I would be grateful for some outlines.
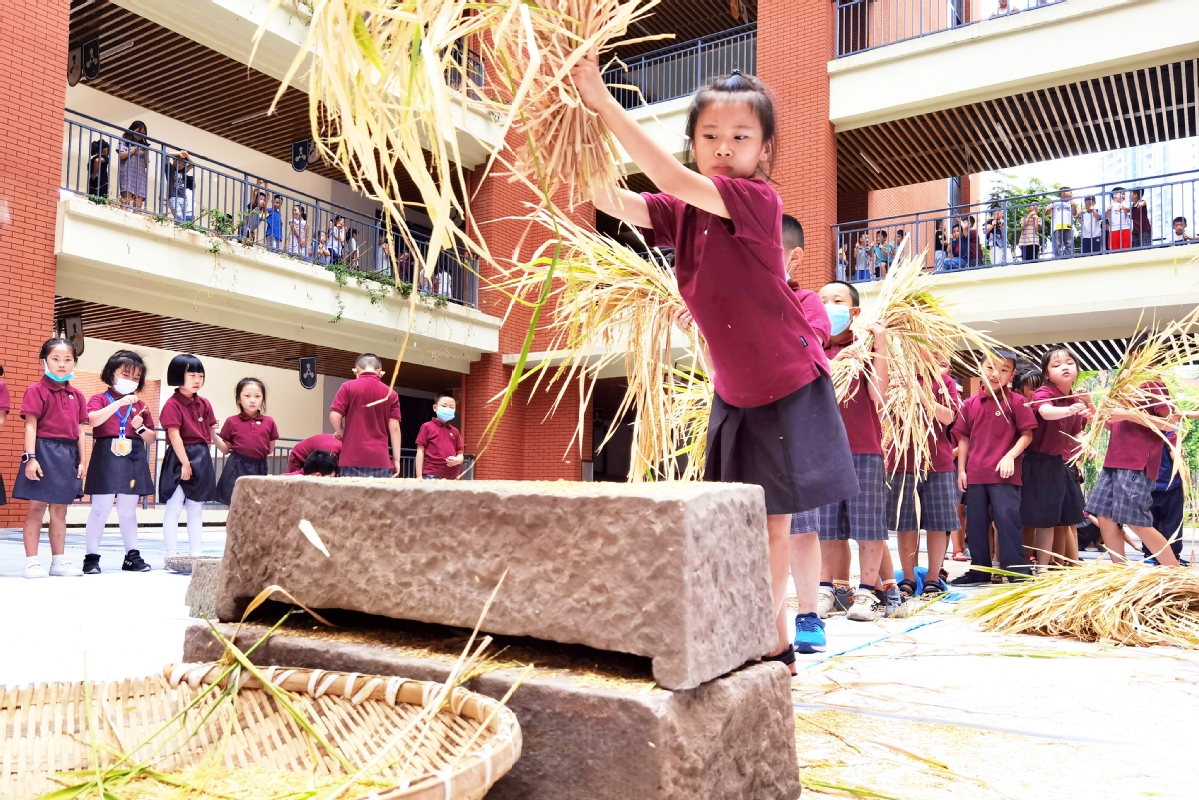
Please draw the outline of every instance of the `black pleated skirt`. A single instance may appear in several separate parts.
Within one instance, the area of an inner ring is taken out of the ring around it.
[[[1084,520],[1084,499],[1075,468],[1065,463],[1062,457],[1026,451],[1023,455],[1021,503],[1021,524],[1030,527],[1043,528],[1076,525]]]
[[[177,487],[182,487],[186,499],[196,502],[206,502],[214,500],[216,496],[215,470],[208,445],[201,443],[185,445],[185,450],[192,468],[192,478],[188,481],[179,481],[182,468],[173,448],[168,444],[161,468],[158,485],[159,501],[165,503],[173,496]]]
[[[830,378],[822,376],[789,395],[767,405],[748,409],[731,406],[715,394],[709,421],[705,480],[754,484],[764,487],[767,515],[793,514],[855,497],[860,492],[847,437]]]
[[[7,504],[7,498],[6,489],[3,478],[2,474],[0,474],[0,506]]]
[[[43,474],[40,480],[30,480],[25,473],[25,464],[20,465],[13,493],[13,498],[54,504],[69,504],[83,496],[82,480],[77,475],[80,462],[80,457],[77,440],[44,438],[39,437],[36,441],[35,454]]]
[[[229,454],[223,466],[219,480],[217,484],[216,497],[221,504],[230,505],[236,480],[243,476],[264,476],[268,474],[268,465],[266,459],[259,460],[249,459],[234,452]]]
[[[141,438],[130,438],[132,449],[127,456],[117,456],[110,450],[115,437],[102,437],[94,440],[86,476],[84,490],[87,495],[121,494],[143,496],[154,496],[154,484],[148,460],[148,452]]]

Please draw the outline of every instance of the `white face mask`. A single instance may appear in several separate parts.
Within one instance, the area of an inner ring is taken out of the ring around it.
[[[132,394],[137,390],[139,382],[122,378],[119,378],[114,381],[113,388],[115,391],[122,395]]]

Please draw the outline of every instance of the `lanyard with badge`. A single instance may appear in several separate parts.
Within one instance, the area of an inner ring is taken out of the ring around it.
[[[122,416],[120,408],[115,412],[119,423],[119,434],[117,438],[113,439],[110,445],[111,452],[115,455],[121,457],[129,455],[132,451],[132,442],[126,436],[126,428],[127,422],[133,412],[133,404],[129,404]],[[106,392],[105,397],[112,403],[117,402]]]

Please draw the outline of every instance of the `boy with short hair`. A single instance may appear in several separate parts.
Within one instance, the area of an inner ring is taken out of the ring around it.
[[[417,450],[415,464],[415,474],[426,480],[436,479],[453,480],[459,478],[459,469],[464,460],[464,446],[460,431],[449,423],[456,418],[456,402],[451,392],[444,390],[437,393],[433,407],[435,417],[423,424],[416,440]]]
[[[1172,221],[1171,244],[1182,244],[1196,241],[1196,237],[1189,235],[1187,231],[1187,219],[1182,216],[1178,216]]]
[[[877,323],[871,327],[874,343],[872,363],[857,380],[850,399],[839,407],[848,438],[859,489],[858,496],[819,508],[819,536],[822,560],[818,605],[819,616],[827,617],[839,606],[844,607],[849,594],[850,555],[848,541],[852,537],[859,545],[860,586],[847,610],[847,618],[854,621],[872,621],[878,618],[881,601],[875,592],[886,588],[879,584],[879,572],[887,546],[885,469],[881,441],[881,425],[878,412],[888,389],[886,330]],[[860,314],[859,295],[854,286],[840,282],[831,282],[823,287],[819,294],[831,323],[831,338],[824,351],[830,361],[855,340],[850,326],[852,319]],[[885,576],[893,584],[893,576]]]
[[[372,353],[365,353],[359,356],[352,371],[356,377],[339,388],[330,409],[329,418],[335,437],[343,443],[339,459],[339,472],[342,477],[399,477],[401,470],[401,456],[400,409],[398,395],[381,381],[382,363],[378,356]],[[388,451],[389,440],[391,447],[390,457]]]
[[[974,567],[992,567],[989,533],[992,518],[996,527],[999,563],[1003,569],[1027,574],[1030,570],[1023,548],[1020,506],[1022,463],[1021,455],[1033,438],[1036,420],[1023,395],[1009,389],[1018,360],[1014,352],[999,351],[986,357],[982,366],[983,383],[978,393],[964,402],[953,429],[958,438],[958,487],[966,494],[967,538],[973,568],[950,583],[955,586],[976,585],[992,582],[990,575]]]
[[[1053,202],[1051,213],[1053,254],[1055,258],[1074,257],[1074,221],[1079,215],[1078,206],[1072,201],[1072,191],[1067,187],[1062,187],[1059,192],[1059,198]]]
[[[1132,221],[1130,209],[1126,201],[1125,187],[1116,186],[1111,193],[1112,201],[1106,213],[1109,232],[1109,250],[1116,251],[1130,248],[1132,243],[1131,234]]]
[[[1084,197],[1084,207],[1080,214],[1080,227],[1081,249],[1082,254],[1097,254],[1103,251],[1103,219],[1096,206],[1096,197],[1092,195]]]

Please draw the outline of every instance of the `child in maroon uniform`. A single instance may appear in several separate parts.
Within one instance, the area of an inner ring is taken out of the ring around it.
[[[163,521],[166,558],[177,556],[178,519],[185,508],[191,557],[201,556],[203,503],[215,499],[216,491],[215,475],[210,446],[216,434],[217,421],[210,402],[197,394],[204,384],[205,374],[202,362],[195,355],[181,354],[174,357],[168,367],[168,385],[179,387],[164,405],[160,417],[161,424],[167,433],[168,447],[162,462],[159,483],[159,501],[166,504]]]
[[[66,506],[83,495],[81,455],[84,448],[83,424],[87,422],[86,400],[81,392],[70,385],[76,362],[75,347],[68,339],[52,338],[43,343],[40,353],[44,374],[41,380],[27,388],[22,399],[21,415],[25,420],[25,450],[13,493],[13,497],[30,501],[22,531],[27,559],[24,574],[25,578],[43,578],[48,576],[82,576],[82,571],[65,560]],[[48,505],[50,514],[49,535],[52,557],[51,569],[48,574],[37,559],[42,519]]]
[[[456,404],[452,394],[446,390],[438,393],[434,406],[435,418],[423,424],[416,439],[417,451],[415,461],[415,474],[425,479],[457,479],[464,459],[464,446],[460,431],[450,423],[456,416]]]
[[[329,418],[336,438],[343,443],[339,459],[339,469],[341,477],[398,477],[401,472],[401,456],[400,409],[398,395],[381,382],[382,362],[375,354],[366,353],[359,356],[353,369],[356,378],[340,386],[331,407]],[[388,453],[389,439],[392,453]]]
[[[226,419],[220,433],[218,448],[228,456],[223,468],[216,492],[217,500],[224,505],[230,505],[236,480],[245,475],[264,476],[268,474],[267,457],[272,453],[279,434],[275,421],[263,413],[266,408],[266,392],[264,383],[256,378],[248,377],[240,380],[235,389],[235,397],[240,410],[239,414]]]
[[[0,365],[0,428],[3,428],[6,422],[8,413],[11,408],[11,401],[9,391],[6,382],[3,380],[4,370],[2,365]],[[2,473],[0,475],[0,505],[7,505],[7,496]]]
[[[791,515],[840,500],[854,493],[852,465],[830,378],[823,365],[818,338],[786,280],[781,243],[781,201],[768,179],[776,147],[773,104],[763,83],[739,72],[710,80],[694,96],[685,126],[696,169],[683,166],[620,106],[604,83],[594,54],[576,64],[571,77],[585,105],[597,113],[661,194],[639,194],[613,186],[596,189],[593,199],[598,210],[651,232],[655,245],[674,248],[677,285],[689,313],[704,336],[715,393],[709,421],[705,479],[749,483],[763,486],[778,644],[771,659],[794,665],[794,655],[785,617]]]
[[[979,393],[964,402],[954,426],[958,439],[958,487],[966,493],[967,539],[973,566],[991,567],[990,526],[992,518],[996,527],[1000,567],[1009,571],[1027,573],[1030,568],[1023,549],[1020,515],[1021,455],[1033,438],[1036,420],[1023,397],[1009,388],[1016,365],[1016,355],[1006,352],[1000,352],[987,357],[982,366],[983,384]],[[973,568],[950,583],[955,586],[975,585],[992,582],[989,574]]]
[[[329,453],[335,458],[339,456],[341,449],[341,442],[332,434],[318,434],[307,438],[295,444],[289,453],[287,465],[287,473],[301,473],[310,454],[318,450],[322,450]]]
[[[136,507],[140,496],[153,496],[154,490],[147,449],[156,440],[151,412],[136,394],[145,386],[146,364],[139,354],[128,350],[119,350],[109,358],[101,374],[101,379],[110,389],[91,397],[87,405],[89,423],[92,427],[93,444],[84,490],[92,499],[86,530],[86,551],[83,574],[101,573],[99,549],[106,523],[115,503],[120,531],[126,552],[122,567],[123,571],[148,572],[150,568],[141,557],[138,549]]]

